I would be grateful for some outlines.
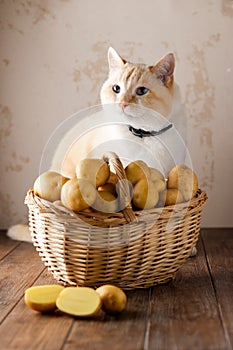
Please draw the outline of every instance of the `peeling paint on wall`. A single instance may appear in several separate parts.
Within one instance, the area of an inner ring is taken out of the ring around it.
[[[231,0],[222,0],[222,13],[224,16],[233,17],[233,1]]]
[[[192,54],[188,58],[193,68],[193,82],[188,84],[187,85],[185,101],[186,103],[186,107],[189,112],[189,117],[192,118],[193,123],[194,127],[200,127],[204,121],[210,121],[213,117],[213,109],[215,106],[215,87],[211,82],[209,76],[205,60],[205,54],[204,50],[199,48],[195,44],[193,47]]]
[[[24,165],[29,163],[30,160],[29,157],[25,156],[16,155],[18,154],[15,152],[14,151],[11,155],[11,159],[8,159],[8,161],[5,167],[5,172],[13,171],[15,172],[19,172],[23,170]]]
[[[6,146],[7,138],[11,135],[13,123],[13,117],[10,108],[7,106],[0,105],[0,147],[2,148],[6,148]]]
[[[12,20],[12,18],[28,17],[33,25],[36,25],[43,21],[53,21],[57,18],[51,9],[51,2],[48,0],[39,0],[29,1],[31,0],[19,1],[10,0],[5,2],[4,1],[0,2],[2,15],[0,21],[0,30],[9,30],[17,32],[19,34],[24,35],[25,31],[21,27],[23,23],[18,22]]]
[[[47,0],[39,0],[33,1],[27,0],[25,1],[21,1],[16,5],[18,5],[15,9],[16,13],[19,15],[26,15],[32,18],[32,23],[35,25],[42,21],[49,19],[55,20],[56,18],[49,7],[51,6],[51,2]]]
[[[214,154],[213,145],[213,134],[211,129],[207,127],[201,127],[200,130],[200,138],[201,154],[203,151],[203,158],[204,162],[202,164],[202,175],[200,178],[201,185],[203,188],[210,189],[212,188],[215,178],[215,174],[214,170],[215,166]]]
[[[211,81],[208,70],[208,68],[205,57],[206,49],[214,46],[220,39],[220,34],[217,33],[212,35],[199,47],[193,43],[192,47],[192,51],[188,58],[188,60],[192,66],[193,81],[187,84],[185,99],[185,103],[189,121],[193,127],[199,129],[199,144],[201,145],[200,160],[202,167],[202,175],[200,175],[200,184],[209,191],[213,188],[214,180],[214,167],[215,169],[214,153],[212,137],[213,119],[215,107],[215,87]]]
[[[100,99],[99,95],[102,84],[107,77],[108,68],[107,57],[106,53],[104,51],[105,43],[99,41],[94,44],[91,48],[92,56],[91,54],[92,59],[88,59],[84,62],[79,62],[77,59],[76,62],[77,63],[73,69],[73,80],[76,85],[76,91],[78,92],[82,88],[83,84],[88,85],[88,89],[90,97],[90,99],[87,103],[87,106],[91,106],[94,104],[100,103]],[[97,96],[94,99],[93,103],[93,96]]]

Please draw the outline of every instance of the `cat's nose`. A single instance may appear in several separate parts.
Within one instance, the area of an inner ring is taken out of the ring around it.
[[[128,105],[128,103],[126,102],[122,102],[121,101],[120,106],[123,111]]]

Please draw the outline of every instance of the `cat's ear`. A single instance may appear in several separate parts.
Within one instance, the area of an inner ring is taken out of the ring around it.
[[[116,50],[111,47],[109,47],[108,52],[108,57],[109,69],[110,71],[122,68],[126,62],[116,51]]]
[[[173,76],[175,65],[175,58],[173,53],[168,53],[168,54],[161,58],[155,65],[151,67],[151,70],[156,74],[157,78],[161,80],[162,81],[164,85],[169,86],[173,81]]]

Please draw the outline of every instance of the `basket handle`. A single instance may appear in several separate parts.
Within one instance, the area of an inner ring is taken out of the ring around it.
[[[114,152],[109,152],[111,151],[107,152],[103,155],[103,159],[108,165],[110,162],[114,169],[119,182],[119,186],[118,191],[119,189],[120,204],[125,206],[122,208],[122,212],[126,219],[128,223],[129,222],[137,221],[137,219],[133,211],[131,203],[131,199],[129,182],[128,182],[124,168],[120,159],[116,153]]]

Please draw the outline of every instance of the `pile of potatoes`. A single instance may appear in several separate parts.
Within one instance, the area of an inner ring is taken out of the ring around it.
[[[194,171],[184,164],[177,165],[171,169],[166,180],[162,173],[158,170],[147,166],[145,162],[139,160],[131,163],[125,168],[127,179],[131,182],[133,186],[132,202],[134,206],[139,209],[150,209],[154,207],[160,207],[177,204],[191,200],[197,192],[198,188],[198,178]]]
[[[71,210],[78,212],[89,208],[108,213],[118,212],[119,208],[120,198],[118,198],[118,179],[115,173],[110,170],[110,166],[103,159],[87,158],[82,160],[76,169],[76,176],[71,179],[66,178],[57,172],[49,171],[42,174],[37,178],[34,184],[34,193],[40,197],[52,202],[61,201],[62,205]],[[132,205],[135,210],[150,209],[156,207],[161,207],[189,201],[194,197],[198,189],[198,178],[194,171],[184,164],[177,165],[171,169],[166,180],[159,170],[149,167],[143,160],[137,160],[128,164],[125,169],[125,173],[131,190],[131,201]]]
[[[110,166],[102,159],[87,158],[82,160],[76,169],[76,175],[73,179],[66,178],[57,172],[49,171],[41,174],[36,180],[33,187],[35,194],[42,198],[52,202],[59,201],[67,208],[76,212],[84,210],[91,207],[104,212],[113,212],[117,211],[117,195],[115,189],[115,185],[117,181],[115,173],[110,172]]]

